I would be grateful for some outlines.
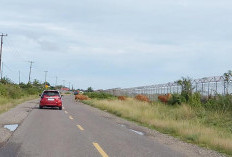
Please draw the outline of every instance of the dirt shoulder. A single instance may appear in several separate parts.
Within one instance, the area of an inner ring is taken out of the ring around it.
[[[18,105],[14,108],[11,109],[7,112],[0,114],[0,146],[1,146],[10,138],[13,133],[14,132],[9,130],[5,128],[4,129],[4,125],[16,124],[20,125],[23,121],[28,115],[33,108],[35,108],[39,101],[37,100],[39,99],[37,99],[33,100],[27,101],[23,103]]]

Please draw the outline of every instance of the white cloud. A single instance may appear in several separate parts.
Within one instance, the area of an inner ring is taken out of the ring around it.
[[[216,1],[218,0],[207,0],[203,1],[197,0],[166,0],[162,1],[154,0],[149,0],[141,1],[137,0],[111,1],[102,0],[96,1],[91,0],[83,1],[76,1],[72,0],[64,1],[47,1],[43,0],[37,1],[22,1],[11,0],[2,2],[3,7],[0,11],[1,15],[0,20],[0,32],[8,33],[10,35],[6,39],[3,56],[5,62],[15,69],[15,74],[8,72],[17,81],[17,72],[20,68],[26,76],[28,70],[28,66],[25,60],[35,60],[33,76],[43,81],[44,70],[48,70],[50,79],[54,82],[55,75],[59,75],[59,77],[68,81],[69,79],[81,86],[85,87],[89,84],[98,88],[102,87],[107,88],[118,86],[137,86],[148,83],[170,81],[186,74],[195,77],[201,77],[213,74],[218,75],[232,68],[230,63],[232,44],[231,32],[232,22],[230,16],[232,12],[230,7],[232,2],[228,0]],[[124,78],[119,80],[116,78]]]

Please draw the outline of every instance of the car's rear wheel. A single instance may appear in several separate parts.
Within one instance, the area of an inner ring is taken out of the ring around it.
[[[62,107],[59,107],[59,110],[62,110]]]

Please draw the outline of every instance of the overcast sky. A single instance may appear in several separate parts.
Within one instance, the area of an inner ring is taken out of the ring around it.
[[[55,84],[56,76],[58,77],[58,84],[62,84],[62,80],[65,80],[67,87],[69,81],[76,88],[86,88],[91,86],[95,89],[102,89],[120,87],[132,87],[172,82],[184,76],[188,76],[192,78],[200,78],[208,76],[221,75],[232,68],[232,0],[132,0],[67,0],[63,1],[51,0],[0,0],[0,32],[9,34],[4,39],[3,56],[2,60],[4,65],[3,74],[11,79],[15,82],[18,82],[18,71],[21,70],[21,81],[28,82],[29,65],[28,61],[34,61],[31,75],[32,79],[38,79],[44,82],[45,70],[48,71],[47,79],[51,84]]]

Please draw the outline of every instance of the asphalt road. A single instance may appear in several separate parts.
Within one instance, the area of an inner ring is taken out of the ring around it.
[[[73,96],[64,96],[63,101],[64,108],[62,111],[48,108],[46,109],[38,109],[38,106],[31,111],[29,115],[17,129],[9,140],[0,150],[0,157],[87,157],[108,157],[106,156],[113,157],[176,157],[187,156],[178,151],[173,150],[167,146],[169,145],[162,144],[147,136],[140,134],[140,132],[136,132],[120,125],[111,119],[103,116],[105,114],[98,114],[103,111],[94,112],[96,111],[88,106],[74,101]]]

